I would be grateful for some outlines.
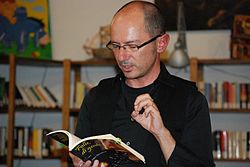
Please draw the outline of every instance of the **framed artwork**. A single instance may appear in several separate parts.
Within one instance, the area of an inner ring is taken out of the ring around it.
[[[19,57],[29,57],[41,59],[51,59],[52,57],[51,41],[49,16],[49,8],[47,0],[0,0],[0,55],[6,55],[13,54]]]
[[[231,29],[233,25],[234,16],[239,14],[244,15],[250,15],[250,0],[180,0],[183,1],[185,18],[187,30],[196,30],[219,29]],[[168,31],[175,31],[177,26],[176,27],[177,21],[177,4],[179,0],[155,0],[155,2],[159,7],[163,13],[165,18],[167,22],[166,29]]]

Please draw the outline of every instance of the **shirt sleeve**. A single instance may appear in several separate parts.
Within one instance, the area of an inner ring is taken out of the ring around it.
[[[208,106],[205,97],[199,92],[196,94],[192,94],[188,97],[187,102],[186,112],[185,119],[185,124],[181,139],[178,141],[176,141],[176,145],[174,150],[168,161],[168,167],[215,167],[212,152],[212,144],[211,125]]]

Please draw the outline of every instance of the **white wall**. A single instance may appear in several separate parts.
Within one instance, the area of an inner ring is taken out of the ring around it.
[[[75,60],[81,60],[89,58],[86,54],[83,49],[83,45],[87,39],[95,35],[99,30],[100,26],[108,25],[110,22],[114,13],[125,3],[129,2],[129,0],[76,0],[72,1],[66,0],[50,0],[51,30],[52,34],[53,52],[53,59],[62,59],[69,58]]]
[[[93,37],[99,30],[100,26],[108,25],[110,22],[114,13],[124,4],[131,0],[106,0],[102,1],[94,0],[89,1],[85,0],[76,0],[72,1],[66,0],[51,0],[50,3],[51,27],[52,37],[53,59],[61,60],[67,58],[74,60],[82,60],[87,59],[92,57],[85,53],[83,46],[87,39]],[[194,56],[204,58],[220,58],[224,57],[229,58],[229,47],[230,31],[188,31],[187,34],[187,42],[189,54],[191,57]],[[168,51],[173,51],[173,45],[176,40],[176,32],[170,32],[171,38],[170,45]]]

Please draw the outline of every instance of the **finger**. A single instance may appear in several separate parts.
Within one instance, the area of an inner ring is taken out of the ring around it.
[[[87,162],[86,160],[85,164],[84,162],[82,166],[79,167],[91,167],[92,162],[88,160]]]
[[[99,161],[97,160],[95,160],[92,166],[93,167],[98,167],[99,163]]]
[[[155,108],[152,106],[150,106],[146,108],[143,114],[146,118],[149,118],[147,117],[155,111]]]
[[[153,105],[153,100],[150,98],[146,98],[148,99],[143,99],[137,103],[134,107],[134,110],[139,112],[140,111],[144,108],[145,109],[150,106]]]
[[[146,94],[142,94],[138,96],[137,97],[134,103],[134,105],[137,105],[138,103],[147,99],[149,99],[153,101],[153,100],[149,94],[147,92]]]
[[[79,166],[79,167],[83,165],[84,162],[79,158],[73,154],[69,152],[69,154],[73,162],[74,166]]]

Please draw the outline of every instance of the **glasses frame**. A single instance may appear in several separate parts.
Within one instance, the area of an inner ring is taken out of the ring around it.
[[[154,37],[143,43],[139,45],[133,44],[133,47],[134,45],[137,49],[135,50],[131,49],[131,51],[135,52],[139,50],[141,48],[154,41],[159,37],[160,37],[164,34],[162,32],[161,34],[157,35]],[[127,49],[126,46],[130,46],[130,44],[125,44],[123,45],[113,44],[117,46],[117,49],[111,48],[109,47],[112,43],[110,40],[107,45],[106,43],[106,47],[111,50],[114,51],[118,49],[119,51],[122,47],[125,51]]]

